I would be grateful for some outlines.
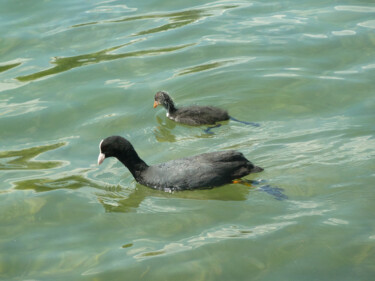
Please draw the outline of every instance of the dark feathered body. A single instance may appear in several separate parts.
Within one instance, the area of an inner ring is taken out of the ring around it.
[[[253,165],[250,161],[246,159],[242,153],[232,150],[227,151],[206,153],[198,155],[170,161],[160,164],[149,166],[142,160],[141,160],[131,144],[125,138],[114,136],[103,140],[100,146],[101,151],[100,156],[105,154],[105,158],[114,156],[125,165],[133,175],[137,182],[152,188],[162,190],[185,190],[209,188],[226,184],[232,183],[233,180],[241,178],[251,173],[260,172],[264,169]],[[98,162],[100,163],[105,159],[104,159]]]
[[[171,161],[164,163],[148,167],[142,175],[139,182],[147,186],[157,189],[185,190],[190,189],[209,188],[231,183],[235,179],[241,178],[253,172],[258,172],[262,169],[255,166],[244,157],[242,153],[232,150],[228,151],[207,153]]]
[[[188,106],[179,108],[175,111],[167,114],[168,118],[177,122],[184,124],[196,126],[199,125],[211,125],[221,121],[229,120],[229,116],[227,111],[216,107],[210,106]]]
[[[184,124],[196,126],[201,125],[212,125],[218,122],[222,121],[229,120],[230,117],[227,111],[216,107],[210,106],[189,106],[181,107],[177,108],[174,103],[171,97],[165,92],[161,91],[156,93],[154,100],[154,107],[161,105],[167,110],[167,117],[172,120]]]

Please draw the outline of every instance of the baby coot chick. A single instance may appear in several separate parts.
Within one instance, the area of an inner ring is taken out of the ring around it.
[[[155,94],[153,107],[155,108],[159,105],[162,105],[167,111],[167,117],[170,119],[180,123],[196,126],[201,125],[212,125],[216,123],[222,121],[229,120],[230,118],[227,111],[216,107],[210,106],[189,106],[178,108],[175,105],[172,99],[167,92],[160,91]]]
[[[115,157],[127,167],[137,182],[141,184],[155,189],[167,191],[187,190],[209,188],[228,184],[249,174],[264,171],[260,167],[253,165],[250,161],[246,159],[242,153],[232,150],[207,153],[202,154],[170,161],[160,164],[149,166],[140,158],[130,142],[124,138],[119,136],[110,136],[101,141],[99,146],[100,150],[98,161],[99,166],[107,157]]]

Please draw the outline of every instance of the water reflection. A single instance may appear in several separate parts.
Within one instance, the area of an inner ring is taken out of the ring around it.
[[[216,68],[217,68],[230,64],[231,64],[236,61],[234,60],[229,60],[225,61],[218,61],[200,65],[187,68],[179,72],[177,75],[178,76],[194,73],[204,71],[210,70]]]
[[[156,115],[156,120],[159,125],[153,130],[155,137],[158,142],[173,142],[185,140],[189,140],[197,138],[213,138],[214,134],[210,131],[206,130],[209,129],[205,125],[194,128],[194,127],[188,125],[182,124],[177,125],[182,128],[186,128],[189,130],[187,136],[186,133],[188,131],[183,131],[179,133],[179,137],[172,133],[172,130],[176,129],[177,123],[167,118],[162,118]],[[200,128],[199,129],[200,134],[196,134],[196,129],[196,128]],[[228,120],[221,123],[224,124],[228,123]],[[192,130],[195,134],[190,134]]]
[[[101,190],[96,193],[97,198],[104,208],[106,212],[128,212],[139,211],[140,205],[148,198],[170,198],[179,199],[202,200],[240,201],[244,201],[248,198],[251,188],[243,186],[235,186],[231,185],[215,188],[216,192],[212,192],[212,190],[205,190],[183,191],[172,193],[168,193],[161,191],[152,189],[137,183],[134,189],[125,188],[119,185],[111,186],[100,183],[80,174],[75,174],[53,178],[42,178],[30,179],[14,182],[13,185],[15,190],[32,190],[36,192],[46,192],[58,189],[65,189],[76,190],[85,187],[89,187]],[[171,206],[147,206],[150,204],[146,203],[142,210],[148,212],[156,212],[171,211]],[[85,175],[88,171],[80,171]]]
[[[33,160],[34,158],[43,153],[52,150],[54,150],[63,146],[66,145],[66,142],[61,142],[59,143],[33,147],[20,150],[10,151],[0,151],[0,170],[31,170],[50,169],[58,167],[64,163],[61,161],[47,161]]]
[[[262,186],[236,185],[231,184],[219,187],[215,187],[214,190],[210,189],[204,189],[181,191],[169,193],[163,191],[155,190],[139,184],[136,184],[135,190],[130,191],[119,186],[114,187],[101,194],[97,194],[99,202],[102,204],[106,212],[130,212],[134,211],[152,213],[152,212],[163,213],[179,212],[181,210],[185,210],[178,207],[155,203],[156,198],[163,199],[176,199],[199,200],[207,201],[208,200],[231,201],[244,201],[248,199],[252,192],[257,191],[261,191],[270,195],[277,200],[285,200],[287,197],[280,188],[274,187],[267,185]],[[150,198],[154,198],[154,200],[146,200]]]
[[[175,29],[195,22],[205,17],[213,15],[207,11],[202,9],[203,10],[191,10],[175,13],[166,14],[154,15],[139,16],[130,18],[126,18],[122,20],[114,21],[115,22],[122,22],[132,20],[144,19],[165,18],[169,18],[170,22],[159,27],[146,30],[133,34],[133,36],[143,35],[170,30],[171,29]]]
[[[86,187],[89,187],[101,190],[95,193],[97,199],[102,205],[106,212],[150,212],[156,212],[160,213],[165,212],[177,212],[180,210],[170,205],[161,205],[155,204],[154,200],[146,200],[152,198],[169,199],[209,200],[232,201],[245,201],[250,196],[250,192],[255,190],[256,186],[234,185],[227,185],[215,188],[214,193],[212,189],[192,190],[169,193],[163,191],[155,190],[139,184],[135,184],[135,189],[125,188],[119,185],[107,185],[89,178],[85,175],[91,170],[84,170],[77,174],[62,176],[55,178],[50,177],[29,179],[15,182],[13,184],[15,190],[32,190],[36,192],[46,192],[59,189],[66,189],[75,190]],[[256,190],[264,191],[279,200],[278,196],[260,187]]]
[[[375,11],[375,7],[366,6],[348,5],[339,5],[334,7],[334,9],[338,11],[354,12],[363,13],[374,13]]]
[[[99,201],[107,212],[129,212],[133,211],[158,212],[170,212],[171,208],[175,211],[177,211],[170,206],[156,206],[146,200],[148,198],[182,199],[197,200],[209,200],[232,201],[243,201],[247,199],[252,188],[236,185],[235,187],[232,185],[228,185],[220,187],[216,187],[214,193],[211,189],[182,191],[171,193],[167,193],[163,191],[155,190],[139,184],[136,184],[135,189],[130,192],[128,189],[123,189],[118,186],[113,189],[97,195]],[[143,201],[145,206],[140,206]]]
[[[0,72],[3,72],[18,66],[21,65],[21,62],[17,62],[19,63],[15,63],[4,65],[0,65]]]
[[[224,240],[237,239],[253,239],[262,236],[267,235],[296,224],[296,221],[286,221],[288,222],[283,222],[263,224],[252,227],[246,228],[237,225],[227,226],[221,226],[218,228],[214,228],[208,229],[198,235],[172,242],[173,243],[165,243],[163,247],[154,251],[143,251],[133,257],[138,260],[142,260],[148,258],[159,255],[172,254],[184,251],[189,251],[196,248],[209,244],[217,243]]]
[[[32,81],[38,79],[48,76],[67,71],[71,69],[87,65],[119,59],[130,57],[144,56],[151,55],[156,55],[176,51],[193,45],[195,44],[188,44],[171,47],[142,50],[136,51],[117,54],[110,53],[121,48],[139,41],[140,40],[135,40],[128,43],[109,48],[93,53],[69,57],[55,57],[51,63],[55,65],[55,66],[46,70],[41,71],[31,74],[23,76],[19,76],[15,78],[22,82]]]
[[[120,20],[112,21],[113,22],[121,22],[133,20],[146,19],[169,18],[170,22],[161,26],[136,33],[134,36],[141,35],[151,34],[153,33],[165,31],[182,27],[192,23],[194,23],[207,17],[215,15],[215,12],[229,9],[238,7],[238,5],[232,5],[230,6],[224,6],[205,8],[199,9],[185,10],[185,11],[169,13],[153,15],[148,15],[133,17],[125,18]]]
[[[116,190],[109,190],[105,193],[97,194],[98,200],[103,206],[106,212],[125,212],[123,213],[135,211],[145,199],[146,197],[151,196],[153,191],[157,194],[158,192],[146,187],[138,185],[135,190],[127,194],[125,190],[120,190],[123,189],[119,187],[115,187]]]
[[[11,103],[9,98],[5,100],[0,100],[0,118],[13,116],[12,117],[25,114],[32,112],[39,111],[45,109],[44,102],[40,101],[40,99],[29,100],[29,101],[18,103]]]
[[[33,190],[36,192],[44,192],[53,190],[58,189],[69,189],[73,190],[85,187],[102,188],[102,186],[91,180],[81,175],[71,175],[69,176],[61,177],[56,179],[46,178],[31,179],[20,181],[14,183],[14,189],[19,190]]]
[[[169,120],[168,121],[168,118],[164,119],[167,121],[164,123],[163,124],[163,119],[158,116],[156,116],[156,120],[159,125],[154,129],[154,135],[158,142],[176,142],[176,136],[170,132],[176,127],[176,123]]]
[[[239,64],[248,62],[251,60],[255,59],[255,57],[241,57],[237,58],[228,60],[213,60],[206,63],[189,67],[178,71],[176,75],[176,76],[180,76],[199,72],[206,71],[219,68],[231,66]]]
[[[162,19],[167,18],[170,22],[159,27],[146,30],[133,34],[134,36],[141,35],[149,34],[172,29],[178,28],[196,22],[205,18],[206,17],[212,16],[218,13],[221,13],[226,10],[238,7],[238,5],[217,5],[208,7],[196,9],[191,9],[178,12],[151,14],[142,15],[129,17],[125,17],[120,19],[115,20],[97,21],[74,25],[71,27],[76,28],[91,25],[111,23],[120,23],[139,20],[156,19]]]

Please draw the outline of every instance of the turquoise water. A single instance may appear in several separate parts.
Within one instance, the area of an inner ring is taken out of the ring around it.
[[[0,280],[334,280],[372,280],[375,273],[374,173],[375,167],[375,89],[375,4],[371,1],[165,1],[35,1],[1,0],[0,8]],[[101,167],[96,164],[100,139],[115,134],[127,137],[145,161],[151,164],[209,151],[236,149],[266,171],[247,177],[264,182],[257,187],[229,185],[209,190],[165,193],[137,184],[126,169],[114,159],[107,159]],[[228,110],[232,116],[242,120],[260,123],[260,128],[231,121],[214,130],[214,135],[206,135],[202,129],[178,125],[166,119],[163,108],[152,109],[153,96],[157,90],[168,90],[178,104],[212,104]],[[288,200],[277,200],[271,195],[260,190],[262,184],[283,188]]]

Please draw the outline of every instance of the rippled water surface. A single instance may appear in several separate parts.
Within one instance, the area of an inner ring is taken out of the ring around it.
[[[375,167],[375,4],[371,1],[225,1],[83,1],[1,0],[0,8],[0,280],[321,280],[373,280],[375,273],[374,173]],[[169,193],[152,190],[136,183],[127,169],[114,159],[108,159],[100,167],[96,164],[100,139],[113,134],[125,136],[132,142],[142,158],[150,164],[209,151],[237,149],[266,171],[247,178],[261,182],[253,187],[235,184],[207,190]],[[206,135],[203,128],[178,125],[167,119],[162,108],[153,109],[153,96],[157,90],[168,90],[178,104],[212,104],[228,110],[235,118],[261,124],[257,127],[230,121]],[[278,188],[283,189],[284,200],[273,193]]]

